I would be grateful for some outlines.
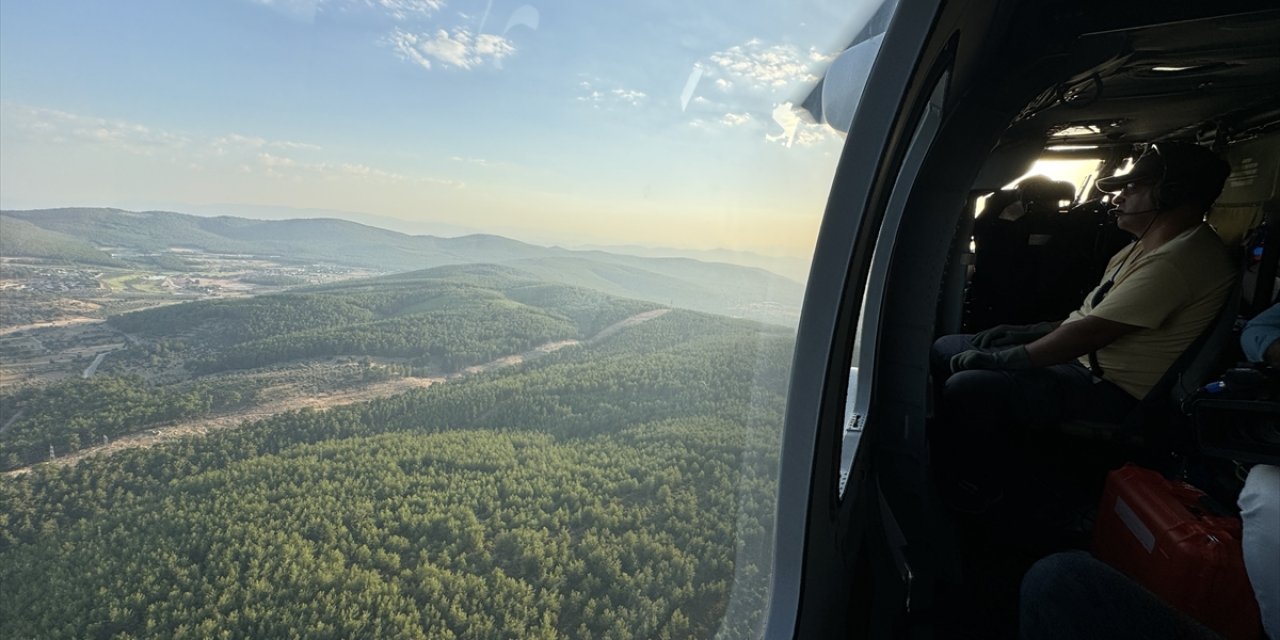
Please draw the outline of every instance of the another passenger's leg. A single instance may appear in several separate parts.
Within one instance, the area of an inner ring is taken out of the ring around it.
[[[1275,559],[1280,553],[1280,467],[1259,464],[1252,468],[1238,500],[1243,522],[1243,550],[1246,569],[1260,607],[1265,631],[1273,638],[1280,638],[1280,571],[1276,568]]]
[[[1021,588],[1019,635],[1024,640],[1088,639],[1158,640],[1175,639],[1218,640],[1215,633],[1168,605],[1128,577],[1084,552],[1065,552],[1051,555],[1038,561],[1025,575]]]

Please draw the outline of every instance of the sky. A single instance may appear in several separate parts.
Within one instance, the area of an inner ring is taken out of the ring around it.
[[[844,138],[825,125],[797,122],[791,109],[876,8],[875,1],[656,0],[566,3],[489,0],[296,0],[76,1],[6,0],[0,7],[0,208],[88,206],[211,212],[323,210],[359,212],[427,227],[495,233],[544,244],[637,244],[698,249],[722,248],[801,257],[809,256]]]

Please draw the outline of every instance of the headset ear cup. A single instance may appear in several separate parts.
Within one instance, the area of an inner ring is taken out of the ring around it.
[[[1162,209],[1173,209],[1185,204],[1187,195],[1181,183],[1174,181],[1158,184],[1156,188],[1155,200]]]

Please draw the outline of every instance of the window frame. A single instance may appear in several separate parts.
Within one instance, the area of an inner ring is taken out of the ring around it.
[[[933,90],[938,74],[923,55],[934,34],[942,3],[935,0],[902,0],[896,9],[867,82],[838,165],[816,246],[797,335],[784,428],[775,530],[774,571],[765,637],[817,637],[845,628],[844,610],[850,586],[846,563],[848,552],[860,546],[860,532],[841,513],[838,484],[845,398],[851,352],[873,252],[891,192],[922,113]],[[848,485],[850,509],[866,501],[857,461]]]

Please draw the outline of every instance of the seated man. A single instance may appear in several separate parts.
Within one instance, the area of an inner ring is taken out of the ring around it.
[[[929,433],[935,468],[946,485],[959,474],[970,488],[990,489],[992,478],[982,478],[982,471],[997,468],[999,446],[1009,441],[1015,429],[1030,424],[1052,424],[1065,418],[1087,418],[1119,423],[1218,314],[1237,276],[1230,254],[1203,216],[1221,192],[1230,166],[1209,150],[1193,144],[1157,143],[1146,150],[1127,174],[1099,180],[1099,189],[1113,192],[1117,225],[1137,239],[1111,259],[1102,281],[1064,321],[1021,326],[1002,325],[975,335],[946,336],[935,343],[932,355],[933,376],[940,395],[937,415]]]

